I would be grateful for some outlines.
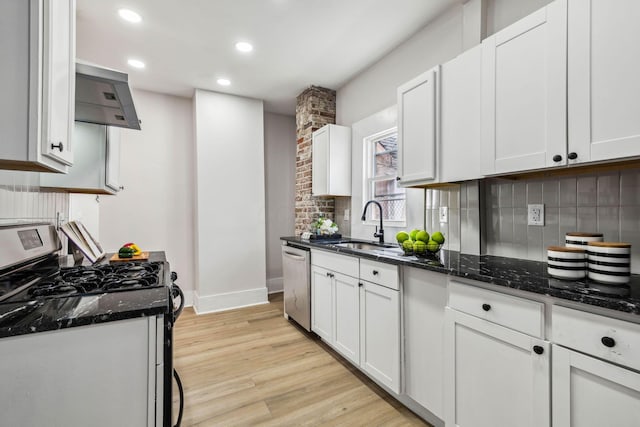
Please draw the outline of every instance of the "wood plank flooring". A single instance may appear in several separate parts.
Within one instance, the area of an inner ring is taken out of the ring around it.
[[[185,309],[174,328],[174,365],[182,379],[185,395],[185,407],[181,426],[429,426],[390,396],[318,339],[283,318],[282,294],[273,294],[269,304],[198,316],[189,308]],[[174,417],[177,416],[177,390],[174,384]]]

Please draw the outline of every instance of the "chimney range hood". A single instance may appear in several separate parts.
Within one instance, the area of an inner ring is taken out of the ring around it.
[[[141,130],[140,123],[135,108],[128,83],[128,75],[121,72],[81,62],[76,62],[75,118],[76,121]]]

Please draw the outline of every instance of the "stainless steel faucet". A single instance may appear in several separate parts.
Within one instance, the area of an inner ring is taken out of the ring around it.
[[[376,226],[376,230],[373,236],[378,238],[380,243],[384,243],[384,239],[383,218],[383,210],[381,205],[378,201],[374,200],[370,200],[365,204],[361,219],[364,221],[366,220],[366,212],[369,205],[373,203],[378,206],[380,215],[379,214],[380,220],[380,225],[378,231],[378,226]]]

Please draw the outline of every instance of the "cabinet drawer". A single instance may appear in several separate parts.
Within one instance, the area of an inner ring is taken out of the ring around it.
[[[384,286],[392,289],[399,290],[399,278],[398,267],[395,265],[364,259],[360,259],[360,278],[364,280]]]
[[[640,370],[640,325],[559,306],[552,306],[552,334],[553,342],[625,366]]]
[[[449,288],[449,306],[454,309],[478,317],[537,338],[543,338],[544,327],[544,304],[476,287],[451,280]]]
[[[357,278],[359,275],[359,258],[346,255],[341,255],[324,251],[311,249],[311,264],[328,269],[329,270]]]

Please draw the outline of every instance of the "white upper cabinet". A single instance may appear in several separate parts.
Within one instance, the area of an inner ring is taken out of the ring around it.
[[[69,170],[67,174],[49,173],[40,173],[40,186],[76,193],[103,194],[114,194],[119,191],[120,133],[120,128],[114,128],[103,125],[75,122],[73,137],[74,142],[74,165]]]
[[[478,160],[480,156],[481,113],[481,46],[479,45],[463,53],[454,59],[442,65],[440,78],[441,84],[440,109],[441,116],[440,147],[441,152],[440,181],[445,182],[453,182],[481,178],[480,164]]]
[[[437,142],[437,82],[439,71],[439,66],[424,73],[399,87],[397,91],[398,121],[398,176],[401,186],[408,186],[425,184],[437,182],[437,157],[438,153]]]
[[[75,0],[47,0],[35,1],[7,0],[0,2],[0,40],[11,40],[11,43],[0,43],[0,53],[5,60],[0,68],[0,85],[3,95],[0,99],[0,168],[21,170],[66,172],[73,160],[71,135],[74,117],[75,67]]]
[[[570,162],[599,161],[640,155],[640,57],[638,45],[640,38],[640,26],[637,21],[640,16],[640,3],[636,0],[569,0],[568,10],[568,125],[569,152],[576,155]]]
[[[567,53],[566,37],[567,19],[567,0],[557,0],[484,40],[482,44],[482,173],[487,175],[513,172],[566,165],[566,75]]]
[[[313,132],[312,139],[312,196],[351,196],[351,129],[347,127],[329,124]]]

